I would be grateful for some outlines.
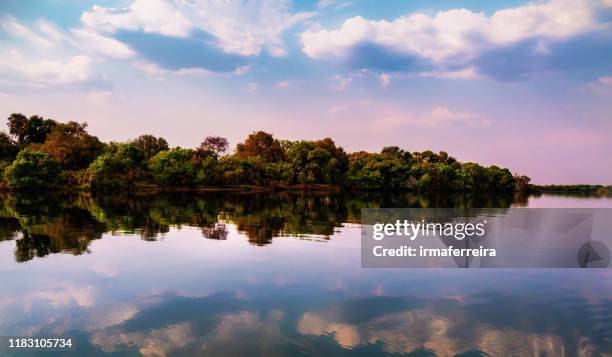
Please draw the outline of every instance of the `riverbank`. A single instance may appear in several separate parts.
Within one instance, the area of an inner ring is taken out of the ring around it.
[[[531,185],[530,190],[532,192],[559,193],[594,193],[600,195],[612,195],[612,185],[606,186],[602,185],[578,184],[576,185]]]

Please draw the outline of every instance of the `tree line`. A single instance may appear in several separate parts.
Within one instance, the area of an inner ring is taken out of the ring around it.
[[[484,167],[476,163],[462,163],[445,152],[410,152],[396,146],[389,146],[376,153],[360,151],[348,153],[329,138],[314,141],[306,140],[292,141],[275,139],[272,134],[260,131],[251,134],[230,153],[228,139],[216,136],[207,136],[197,148],[170,147],[164,138],[144,134],[126,143],[104,142],[87,132],[87,123],[72,122],[63,123],[35,115],[29,117],[15,112],[8,117],[8,133],[0,132],[0,168],[2,187],[13,190],[79,188],[95,191],[252,186],[285,188],[334,187],[358,190],[384,190],[397,189],[417,191],[499,191],[528,190],[530,178],[526,176],[513,175],[508,169],[495,166]]]

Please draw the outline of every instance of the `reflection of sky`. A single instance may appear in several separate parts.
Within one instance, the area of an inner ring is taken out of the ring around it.
[[[608,0],[569,1],[565,0],[525,1],[403,1],[367,2],[336,0],[306,1],[277,0],[263,1],[66,1],[0,1],[0,118],[6,118],[12,111],[43,115],[63,121],[89,121],[91,131],[105,140],[127,140],[145,132],[166,137],[172,145],[197,146],[207,134],[226,136],[233,146],[254,130],[267,130],[282,138],[295,139],[331,137],[350,151],[379,150],[386,145],[400,145],[411,151],[446,150],[461,160],[503,165],[532,177],[539,183],[608,183],[612,181],[610,101],[612,94],[611,6]]]
[[[81,346],[96,350],[165,355],[178,351],[188,354],[242,354],[254,351],[292,356],[303,350],[326,356],[337,352],[372,353],[381,355],[427,349],[443,355],[476,349],[494,355],[506,355],[512,351],[556,355],[563,351],[609,351],[612,282],[609,270],[498,270],[480,271],[409,269],[360,269],[360,228],[356,225],[346,225],[328,241],[316,242],[291,238],[275,238],[273,244],[262,247],[249,244],[246,238],[229,225],[228,240],[218,241],[204,239],[199,228],[171,229],[161,241],[147,242],[135,236],[114,236],[107,234],[89,244],[90,253],[78,256],[57,254],[17,264],[13,258],[14,241],[0,242],[0,276],[3,293],[0,299],[0,335],[43,334],[79,336]]]

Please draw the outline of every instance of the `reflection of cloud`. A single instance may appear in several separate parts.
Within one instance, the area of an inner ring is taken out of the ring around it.
[[[566,354],[566,349],[562,339],[558,336],[531,334],[512,329],[498,330],[488,329],[483,331],[477,343],[481,350],[493,356],[513,355],[526,356],[560,356]]]
[[[398,353],[408,353],[424,347],[441,356],[448,356],[458,354],[474,348],[493,356],[522,355],[528,356],[545,355],[562,355],[566,348],[562,337],[546,334],[539,334],[508,328],[497,328],[489,325],[463,321],[457,315],[452,318],[443,316],[432,309],[426,308],[379,315],[365,321],[349,323],[341,320],[345,317],[324,312],[307,312],[303,314],[298,323],[297,329],[299,333],[321,336],[332,333],[337,343],[344,348],[355,348],[361,345],[382,343],[386,351]],[[587,351],[592,348],[585,342],[580,346],[581,350]],[[473,326],[469,331],[465,330],[466,326]]]
[[[320,316],[314,313],[306,312],[298,322],[297,331],[303,334],[312,334],[320,336],[324,334],[334,334],[337,342],[344,348],[353,348],[360,344],[361,342],[358,331],[356,328],[348,324],[331,322],[327,322],[324,316]]]
[[[164,357],[170,355],[173,350],[183,347],[196,340],[191,323],[184,322],[166,327],[145,332],[122,333],[122,332],[113,333],[108,335],[103,332],[94,335],[91,340],[93,344],[99,346],[104,352],[114,352],[119,345],[135,345],[143,356],[159,356]]]
[[[86,329],[89,330],[102,329],[111,326],[119,324],[131,318],[139,311],[138,308],[130,304],[122,303],[115,303],[108,308],[100,310],[90,318],[86,324]]]
[[[31,294],[26,300],[32,300],[36,299],[47,300],[54,306],[57,307],[67,305],[72,302],[74,302],[81,307],[92,307],[95,303],[95,298],[92,286],[69,286],[65,288],[49,291],[39,291]]]
[[[216,318],[211,330],[206,329],[202,330],[202,325],[199,321],[182,322],[160,328],[140,330],[135,332],[124,332],[125,325],[117,325],[116,328],[111,327],[95,334],[92,338],[92,343],[98,346],[105,352],[115,352],[126,345],[135,346],[143,356],[168,356],[176,354],[180,350],[185,352],[192,351],[230,351],[241,352],[240,355],[246,355],[253,351],[253,342],[258,346],[262,345],[273,346],[283,339],[278,323],[286,316],[282,310],[271,310],[264,319],[258,311],[243,311],[221,315]],[[235,341],[240,341],[239,345]]]

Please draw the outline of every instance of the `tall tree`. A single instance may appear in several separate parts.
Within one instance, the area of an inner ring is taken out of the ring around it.
[[[43,143],[48,135],[58,123],[50,119],[45,119],[39,116],[34,115],[29,118],[22,114],[18,113],[12,113],[8,119],[8,125],[10,134],[14,136],[17,140],[18,145],[22,148],[33,143]]]
[[[0,161],[4,161],[11,162],[15,159],[16,156],[19,151],[19,149],[15,142],[10,138],[10,136],[3,132],[0,132]]]
[[[229,147],[229,143],[227,139],[222,137],[216,136],[207,136],[198,148],[198,153],[209,153],[217,158],[225,153]]]
[[[62,165],[63,169],[73,170],[77,170],[86,168],[102,153],[104,146],[97,137],[89,135],[86,130],[87,123],[80,124],[72,121],[65,124],[61,123],[57,124],[48,136],[43,144],[35,144],[31,146],[36,149],[47,153]]]
[[[284,154],[279,141],[273,138],[272,134],[260,131],[250,134],[244,142],[237,145],[236,150],[236,155],[240,158],[244,159],[254,157],[260,157],[265,162],[276,162],[283,159]]]
[[[132,144],[141,149],[144,154],[146,159],[148,159],[154,156],[158,153],[162,151],[169,150],[169,146],[167,141],[161,137],[158,138],[152,135],[146,134],[147,135],[142,135],[135,139]]]

